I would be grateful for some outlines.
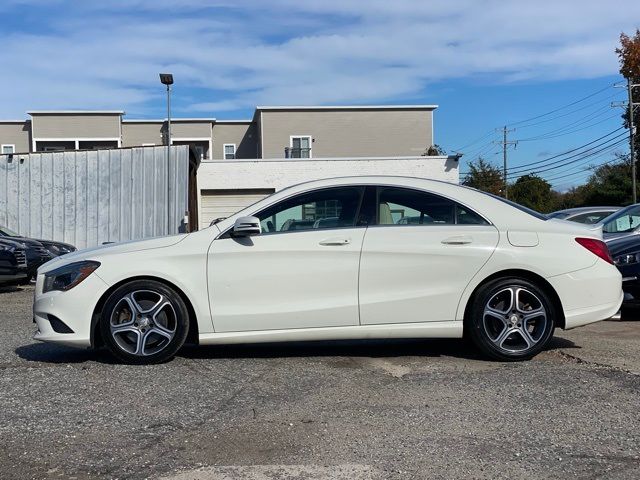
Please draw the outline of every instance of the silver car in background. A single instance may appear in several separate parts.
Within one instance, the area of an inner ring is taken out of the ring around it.
[[[596,224],[617,211],[622,207],[610,206],[597,206],[595,207],[582,207],[566,209],[553,212],[547,215],[546,217],[566,220],[586,224]]]

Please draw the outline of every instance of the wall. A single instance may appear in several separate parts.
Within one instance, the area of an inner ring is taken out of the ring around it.
[[[313,180],[343,176],[362,175],[394,175],[420,177],[458,183],[459,179],[458,161],[450,157],[397,157],[395,158],[329,159],[320,159],[304,160],[298,159],[284,160],[234,160],[202,162],[198,170],[198,189],[253,189],[274,188],[278,190],[296,184]]]
[[[120,137],[120,126],[121,114],[38,114],[34,113],[32,116],[32,134],[36,139],[45,138],[51,139],[56,138],[74,139],[79,138],[87,138],[92,139],[103,138],[116,139]]]
[[[336,110],[263,110],[261,116],[263,158],[284,158],[284,148],[290,146],[290,135],[309,135],[313,136],[312,153],[313,158],[330,157],[354,157],[417,156],[424,152],[433,142],[432,133],[432,125],[433,111],[423,109],[406,109],[358,110],[340,109]]]
[[[215,123],[213,126],[213,153],[211,158],[215,160],[219,160],[223,159],[223,144],[236,144],[236,158],[256,158],[258,155],[258,145],[259,139],[256,124],[251,122],[240,122],[236,123]]]
[[[4,122],[0,121],[0,144],[11,144],[15,145],[15,153],[25,153],[31,151],[30,126],[30,122]]]
[[[162,122],[122,122],[122,145],[125,147],[129,147],[140,146],[146,143],[149,143],[157,145],[163,145]]]
[[[171,126],[171,136],[173,139],[188,138],[188,139],[195,138],[211,138],[211,127],[212,123],[211,121],[193,122],[182,122],[178,119],[172,119]]]
[[[172,147],[171,187],[169,201],[167,195],[167,174],[166,147],[145,147],[127,149],[45,153],[35,153],[24,155],[0,155],[0,223],[28,237],[57,240],[70,243],[79,248],[91,247],[107,241],[121,241],[177,233],[181,227],[184,213],[187,209],[188,169],[188,147]]]

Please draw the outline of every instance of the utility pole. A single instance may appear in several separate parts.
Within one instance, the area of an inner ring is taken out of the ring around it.
[[[507,167],[508,163],[507,154],[507,150],[509,145],[517,145],[517,141],[508,141],[507,138],[508,133],[515,131],[515,129],[509,129],[505,125],[502,130],[498,129],[497,131],[502,131],[503,135],[502,141],[495,141],[492,143],[501,144],[503,148],[503,168],[504,194],[504,198],[508,198],[508,190]]]
[[[638,85],[631,84],[631,79],[627,79],[628,95],[629,126],[630,134],[630,157],[632,169],[632,200],[633,204],[637,203],[636,169],[635,150],[635,135],[634,112],[635,105],[633,101],[633,87]]]
[[[633,102],[633,88],[640,87],[640,84],[633,84],[631,79],[627,79],[628,102],[612,102],[611,107],[624,107],[628,108],[629,135],[630,143],[630,157],[632,181],[632,203],[637,203],[637,164],[635,156],[635,141],[636,127],[634,119],[634,111],[636,106],[640,105],[640,102]],[[622,88],[625,86],[617,84],[613,87]]]

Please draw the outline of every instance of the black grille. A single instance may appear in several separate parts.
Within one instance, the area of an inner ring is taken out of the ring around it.
[[[16,249],[14,253],[17,263],[19,267],[26,267],[27,265],[27,261],[26,254],[25,250],[21,249]]]

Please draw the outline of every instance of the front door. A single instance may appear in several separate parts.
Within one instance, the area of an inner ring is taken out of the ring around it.
[[[208,279],[211,310],[215,332],[252,331],[358,325],[358,273],[360,253],[366,227],[357,225],[358,213],[365,187],[348,186],[317,190],[296,195],[254,214],[261,220],[262,235],[235,239],[226,233],[213,242],[208,255]]]
[[[360,275],[360,312],[361,324],[383,324],[455,320],[458,303],[463,291],[469,282],[491,256],[498,242],[499,234],[496,228],[470,209],[446,198],[424,191],[392,187],[378,187],[377,199],[378,219],[377,225],[369,227],[363,244]]]

